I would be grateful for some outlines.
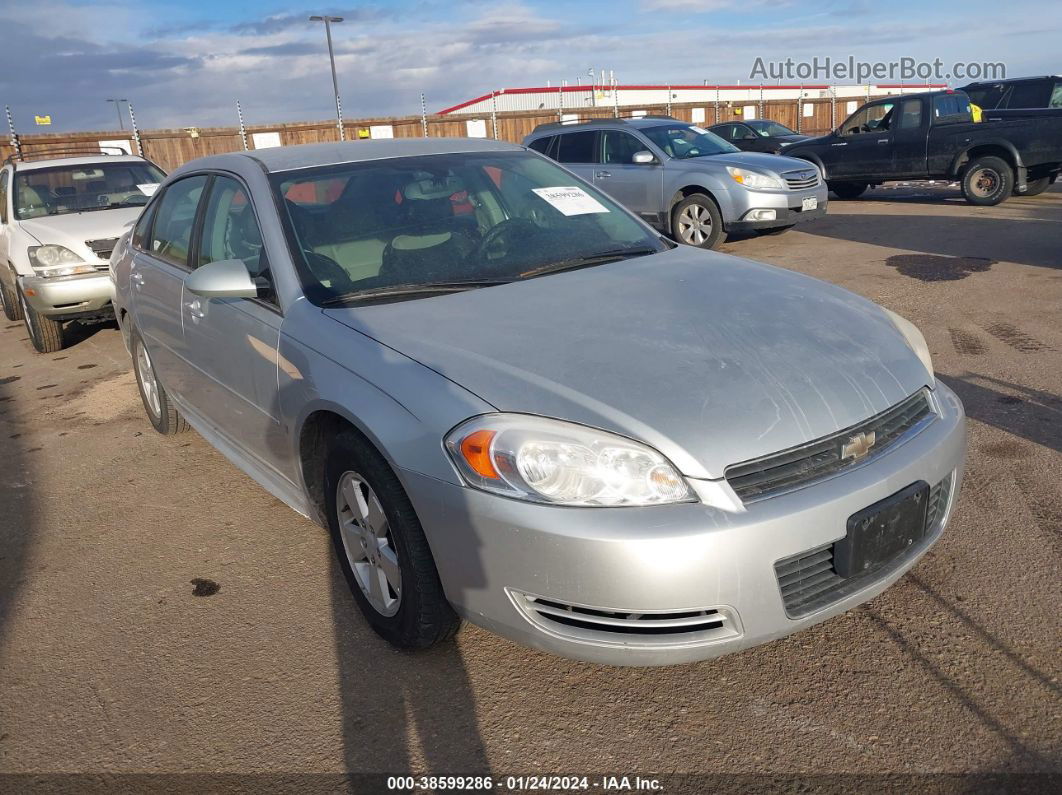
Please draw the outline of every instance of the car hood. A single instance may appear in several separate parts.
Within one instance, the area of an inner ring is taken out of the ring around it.
[[[681,164],[704,165],[717,167],[724,166],[747,168],[779,174],[795,170],[807,169],[809,162],[780,155],[757,152],[744,152],[719,154],[674,161]]]
[[[765,455],[819,438],[855,424],[899,402],[930,381],[924,367],[880,307],[840,288],[785,270],[721,254],[680,247],[664,253],[505,285],[391,304],[323,310],[327,315],[426,365],[503,411],[551,416],[617,432],[653,445],[691,478],[720,478],[727,465]]]
[[[86,241],[121,237],[133,225],[143,209],[142,207],[130,207],[41,217],[19,221],[22,230],[30,234],[42,244],[56,244],[65,246],[89,261],[97,259],[96,255],[86,246]]]
[[[807,141],[811,137],[801,134],[787,134],[789,135],[775,136],[776,140],[788,143],[795,143]]]

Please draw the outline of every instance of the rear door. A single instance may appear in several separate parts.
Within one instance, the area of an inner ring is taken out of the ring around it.
[[[183,351],[182,298],[185,277],[190,271],[189,258],[195,221],[208,177],[202,174],[187,177],[171,183],[158,201],[150,231],[143,247],[134,253],[130,269],[130,293],[135,325],[144,341],[157,375],[166,389],[180,400],[188,400],[189,374]]]
[[[197,227],[193,256],[194,268],[219,260],[240,259],[260,287],[260,298],[204,298],[185,290],[182,304],[185,352],[196,409],[215,429],[261,463],[280,471],[287,458],[280,430],[278,398],[278,345],[282,316],[272,292],[268,257],[264,248],[260,224],[246,187],[234,176],[218,174],[213,177]],[[281,472],[290,479],[291,472]]]
[[[600,132],[602,149],[601,163],[594,171],[594,184],[629,209],[654,223],[660,222],[659,214],[663,205],[663,166],[658,162],[647,164],[635,164],[632,159],[635,152],[650,151],[650,147],[633,134],[625,131],[607,129]]]

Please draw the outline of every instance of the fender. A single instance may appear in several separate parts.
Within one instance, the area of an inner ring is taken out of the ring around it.
[[[964,165],[969,159],[969,154],[972,150],[990,147],[995,147],[1005,151],[1009,156],[1009,160],[1014,164],[1016,171],[1025,169],[1025,165],[1016,147],[1007,139],[995,137],[973,143],[961,150],[953,159],[948,170],[948,176],[957,176],[961,174]]]
[[[796,153],[786,152],[785,156],[806,161],[812,163],[817,166],[821,173],[824,182],[827,178],[827,170],[819,155],[813,151],[801,152]]]

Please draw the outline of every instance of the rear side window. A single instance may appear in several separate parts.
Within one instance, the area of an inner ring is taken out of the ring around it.
[[[921,100],[913,99],[915,100],[905,100],[901,106],[901,115],[899,125],[899,129],[910,129],[919,128],[921,124],[921,116],[922,104]]]
[[[535,140],[528,144],[528,148],[543,154],[546,154],[555,136],[547,136]]]
[[[176,265],[187,267],[188,256],[194,223],[199,201],[207,181],[207,175],[198,175],[177,181],[170,185],[161,199],[153,226],[151,240],[151,252],[159,258]]]
[[[556,160],[562,163],[593,163],[597,161],[596,154],[597,131],[584,131],[563,134],[559,136],[559,143]]]
[[[1047,107],[1050,90],[1050,82],[1042,81],[1031,81],[1027,83],[1020,83],[1013,86],[1008,101],[1008,107],[1018,109],[1040,108]]]
[[[1049,108],[1062,108],[1062,82],[1055,83],[1049,103]]]
[[[970,112],[969,101],[965,95],[955,94],[946,94],[934,97],[933,102],[934,122],[938,124],[970,120]]]

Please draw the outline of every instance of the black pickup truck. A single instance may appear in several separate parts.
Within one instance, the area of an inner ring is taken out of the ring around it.
[[[947,90],[885,98],[865,104],[830,134],[791,145],[784,154],[816,163],[822,171],[831,190],[842,199],[858,198],[870,185],[896,180],[959,179],[967,202],[977,205],[997,205],[1014,193],[1033,196],[1046,190],[1062,169],[1062,109],[1049,109],[974,123],[968,96],[961,91]]]

